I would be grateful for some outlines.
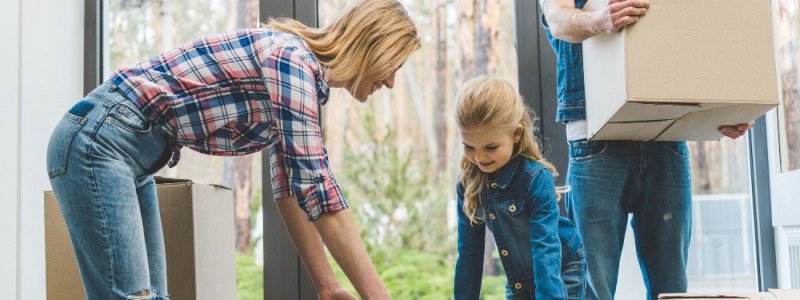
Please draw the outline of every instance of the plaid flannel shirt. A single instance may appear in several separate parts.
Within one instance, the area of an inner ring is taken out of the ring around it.
[[[153,121],[174,134],[173,154],[168,166],[175,166],[180,158],[179,149],[184,146],[202,153],[227,156],[250,154],[268,147],[271,160],[272,186],[275,199],[291,196],[295,196],[311,221],[323,213],[341,210],[348,206],[329,166],[327,154],[322,142],[318,107],[327,101],[329,89],[323,77],[323,69],[302,40],[295,35],[266,28],[239,31],[201,39],[134,65],[118,70],[110,80]]]

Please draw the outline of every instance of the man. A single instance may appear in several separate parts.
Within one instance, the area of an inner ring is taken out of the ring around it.
[[[649,299],[657,299],[660,293],[685,292],[687,288],[686,266],[691,229],[691,186],[688,154],[685,142],[622,141],[588,141],[585,105],[583,67],[581,42],[595,35],[614,33],[644,17],[651,3],[646,0],[609,0],[606,6],[596,11],[583,11],[586,0],[540,0],[544,15],[542,22],[552,46],[557,55],[558,99],[557,121],[566,123],[570,154],[570,161],[567,182],[573,189],[566,196],[567,212],[575,222],[584,240],[588,264],[587,299],[612,299],[615,293],[621,252],[629,213],[633,214],[631,225],[634,231],[638,257]],[[721,134],[734,139],[743,135],[754,123],[719,127]]]

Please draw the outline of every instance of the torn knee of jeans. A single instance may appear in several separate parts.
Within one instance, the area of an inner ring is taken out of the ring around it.
[[[134,292],[126,296],[126,300],[152,300],[156,299],[156,292],[154,288],[147,288],[136,292]]]

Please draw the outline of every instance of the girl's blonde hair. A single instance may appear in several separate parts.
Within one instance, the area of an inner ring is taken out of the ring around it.
[[[419,49],[421,45],[416,26],[401,3],[395,0],[360,0],[350,4],[330,25],[320,28],[310,28],[298,21],[287,18],[270,19],[267,26],[277,30],[297,35],[306,42],[317,60],[326,67],[331,80],[346,82],[353,91],[369,72],[381,71],[385,66],[390,72],[399,68],[415,50]]]
[[[555,167],[544,159],[533,133],[533,125],[532,112],[525,104],[522,98],[508,81],[490,76],[479,76],[466,82],[457,96],[456,118],[459,129],[463,131],[480,130],[494,130],[505,131],[512,135],[520,124],[523,130],[520,140],[515,144],[512,158],[520,155],[540,163],[552,172],[554,177],[558,175]],[[483,219],[475,214],[480,203],[480,194],[488,183],[488,174],[484,173],[464,156],[460,160],[461,174],[459,180],[464,188],[464,200],[463,209],[472,224],[481,223]]]

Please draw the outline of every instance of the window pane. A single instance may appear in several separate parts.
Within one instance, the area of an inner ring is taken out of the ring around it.
[[[366,103],[358,103],[344,90],[332,90],[330,102],[325,105],[323,117],[326,144],[332,167],[358,221],[371,256],[388,288],[397,299],[444,299],[452,297],[452,280],[456,252],[455,209],[455,184],[459,151],[454,120],[454,100],[457,88],[464,82],[478,74],[489,73],[498,75],[517,85],[516,54],[514,43],[514,2],[495,0],[457,1],[446,0],[424,1],[400,1],[405,4],[418,27],[423,45],[396,74],[394,89],[377,91]],[[496,250],[486,259],[489,272],[495,276],[484,277],[483,295],[490,299],[503,298],[505,279],[500,270]],[[331,22],[348,0],[320,0],[319,5],[320,22],[323,26]],[[348,281],[339,272],[342,282]]]
[[[142,0],[110,0],[105,3],[104,62],[104,77],[108,78],[118,68],[139,62],[158,54],[181,46],[202,37],[219,34],[239,28],[256,27],[258,22],[258,0],[188,0],[170,1]],[[252,249],[260,243],[262,225],[254,224],[261,205],[261,154],[237,157],[220,157],[204,155],[185,148],[181,152],[181,162],[175,167],[161,169],[156,175],[189,179],[200,183],[219,184],[231,187],[234,193],[236,210],[237,252],[237,298],[242,299],[263,299],[263,261],[260,256],[263,251]],[[256,252],[260,257],[253,257]]]
[[[798,0],[780,0],[776,2],[778,6],[777,23],[777,30],[779,54],[778,58],[782,83],[782,95],[783,105],[780,117],[781,157],[784,172],[800,169],[800,100],[800,75],[798,71],[798,60],[800,60],[800,52],[798,45],[800,34],[800,16],[798,12]]]
[[[690,245],[687,271],[690,292],[735,291],[757,291],[756,263],[754,248],[755,243],[753,228],[747,137],[742,137],[736,140],[725,138],[719,141],[707,142],[689,142],[692,179],[693,205],[692,239]]]

